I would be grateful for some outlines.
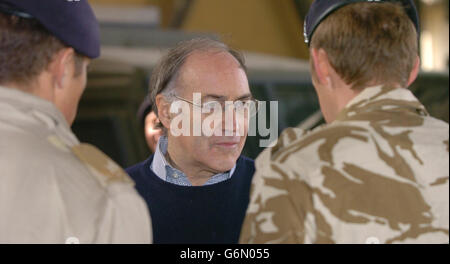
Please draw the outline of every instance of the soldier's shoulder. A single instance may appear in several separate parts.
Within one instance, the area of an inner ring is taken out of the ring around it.
[[[47,177],[52,178],[62,184],[68,183],[67,179],[72,179],[70,182],[73,188],[89,185],[92,190],[100,188],[105,188],[114,183],[118,183],[122,185],[134,186],[134,183],[127,173],[109,157],[97,148],[89,144],[77,144],[72,146],[57,136],[50,134],[47,138],[33,137],[29,135],[25,135],[16,137],[8,142],[5,149],[9,154],[8,159],[10,163],[17,164],[23,163],[29,165],[25,166],[11,166],[20,174],[19,170],[33,171],[39,174],[39,177]]]
[[[72,165],[71,167],[79,173],[87,174],[98,181],[99,185],[105,188],[112,184],[134,185],[133,181],[123,168],[122,168],[114,161],[99,149],[91,144],[83,143],[72,145],[65,144],[58,136],[48,136],[47,141],[54,147],[55,153],[59,151],[58,155],[65,157],[65,163],[68,163]]]
[[[24,163],[28,164],[28,167],[39,167],[51,169],[54,165],[64,161],[70,153],[69,149],[59,140],[55,139],[55,136],[49,136],[47,139],[30,133],[23,133],[20,131],[15,133],[0,131],[0,135],[2,139],[0,143],[0,147],[5,154],[7,154],[4,159],[17,164]]]
[[[449,125],[448,123],[444,121],[431,116],[427,116],[424,118],[423,127],[428,128],[433,130],[437,130],[442,132],[448,134],[449,129]]]
[[[298,128],[288,128],[283,131],[274,147],[265,150],[265,155],[273,161],[284,160],[286,157],[295,153],[304,152],[312,153],[319,151],[319,147],[323,150],[328,147],[332,147],[339,142],[339,140],[346,138],[351,139],[365,143],[370,141],[370,128],[362,122],[338,122],[335,123],[323,125],[310,131],[306,131]]]
[[[82,143],[71,147],[71,151],[83,165],[87,167],[92,176],[96,178],[100,184],[102,186],[106,188],[110,185],[115,184],[130,186],[134,186],[134,182],[131,178],[125,171],[125,170],[103,152],[94,146],[86,143]]]

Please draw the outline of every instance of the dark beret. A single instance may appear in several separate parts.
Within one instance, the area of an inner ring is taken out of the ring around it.
[[[395,2],[402,3],[408,16],[409,16],[413,23],[415,27],[418,34],[420,33],[420,29],[418,13],[413,0],[315,0],[312,4],[305,19],[304,24],[304,34],[305,42],[309,44],[310,41],[315,30],[322,21],[329,15],[333,12],[346,5],[359,2],[370,2],[374,3],[387,2]]]
[[[0,0],[0,12],[12,14],[24,18],[34,18],[42,24],[48,31],[65,44],[73,48],[79,53],[91,58],[99,57],[100,53],[100,32],[98,22],[87,0]]]

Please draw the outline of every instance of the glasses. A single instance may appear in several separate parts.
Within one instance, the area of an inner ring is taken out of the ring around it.
[[[241,100],[237,100],[230,103],[230,101],[211,101],[205,102],[201,104],[197,104],[191,101],[176,95],[172,95],[176,98],[183,101],[198,107],[201,108],[202,113],[222,113],[228,109],[229,107],[233,106],[234,111],[239,115],[246,115],[250,118],[256,115],[258,111],[258,107],[259,101],[253,98],[249,99]]]

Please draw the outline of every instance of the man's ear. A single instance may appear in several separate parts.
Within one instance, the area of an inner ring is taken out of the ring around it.
[[[420,59],[417,55],[415,63],[411,72],[408,79],[407,87],[409,87],[416,79],[420,70]]]
[[[65,78],[69,73],[70,67],[75,67],[73,62],[75,53],[73,48],[63,48],[55,54],[51,63],[49,67],[49,70],[52,75],[53,79],[53,83],[55,87],[60,88],[64,87]]]
[[[327,86],[328,85],[330,81],[329,72],[331,66],[329,62],[328,57],[325,51],[326,50],[320,49],[318,50],[314,48],[310,49],[312,50],[311,54],[313,62],[314,69],[317,76],[319,83],[325,86]]]
[[[164,127],[167,129],[170,127],[170,119],[171,121],[170,112],[170,103],[166,101],[164,95],[160,94],[158,94],[155,99],[155,103],[158,110],[158,118]]]

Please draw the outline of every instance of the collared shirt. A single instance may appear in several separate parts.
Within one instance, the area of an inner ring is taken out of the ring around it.
[[[173,184],[184,186],[192,186],[191,182],[190,182],[185,173],[173,167],[166,161],[165,156],[167,152],[168,144],[168,140],[166,136],[161,136],[158,141],[153,161],[150,166],[150,169],[160,178],[165,181],[169,182]],[[217,174],[212,176],[204,185],[209,185],[218,183],[226,180],[231,178],[235,170],[236,166],[235,164],[234,166],[230,171]]]

